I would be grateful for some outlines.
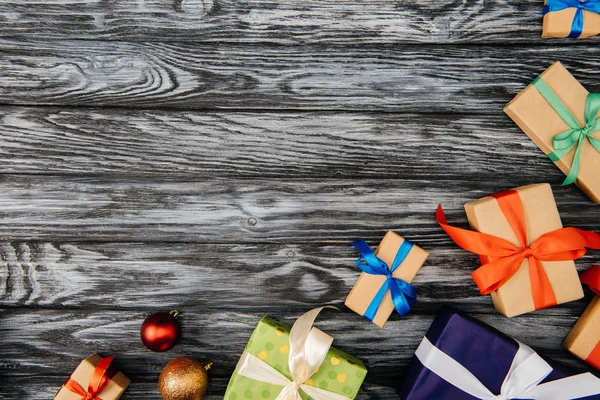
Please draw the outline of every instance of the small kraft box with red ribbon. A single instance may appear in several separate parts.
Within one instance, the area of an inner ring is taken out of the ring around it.
[[[589,286],[595,296],[589,305],[579,319],[563,343],[564,347],[577,357],[583,360],[598,370],[600,370],[600,328],[600,289],[600,266],[592,266],[581,275],[581,282]]]
[[[118,400],[130,383],[130,379],[111,365],[114,358],[113,356],[104,358],[97,354],[93,354],[81,362],[66,382],[60,389],[55,396],[54,400]]]
[[[465,208],[472,231],[448,225],[440,205],[436,215],[437,221],[457,245],[480,256],[482,266],[475,271],[472,276],[482,295],[491,294],[496,311],[510,317],[576,300],[583,297],[583,289],[573,260],[580,258],[586,253],[586,249],[600,249],[600,235],[594,232],[573,228],[563,228],[551,188],[549,184],[533,184],[495,194],[466,204]]]

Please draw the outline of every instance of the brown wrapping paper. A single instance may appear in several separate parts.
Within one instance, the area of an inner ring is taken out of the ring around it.
[[[104,400],[115,400],[119,399],[131,381],[122,373],[111,366],[106,373],[111,379],[99,395]],[[99,354],[93,354],[83,360],[75,370],[71,376],[76,382],[80,384],[83,389],[87,391],[88,385],[96,367],[102,358]],[[80,396],[72,392],[63,386],[55,396],[54,400],[81,400]]]
[[[563,343],[564,347],[577,357],[583,360],[586,360],[600,341],[600,330],[597,328],[600,327],[600,297],[596,296],[594,298],[573,328]]]
[[[555,135],[570,129],[535,87],[529,85],[518,94],[503,110],[527,135],[546,155],[554,152],[552,140]],[[588,92],[563,66],[560,62],[557,62],[540,75],[580,122],[581,126],[584,126],[584,112]],[[576,184],[586,195],[596,203],[600,203],[600,179],[596,176],[600,168],[600,154],[591,145],[587,139],[582,148],[580,170]],[[555,163],[565,175],[569,173],[575,149]],[[594,136],[600,139],[600,132]]]
[[[560,11],[548,13],[543,17],[543,23],[542,38],[565,38],[569,36],[577,8],[570,8]],[[579,38],[589,38],[600,34],[600,14],[584,10],[584,25],[582,33]]]
[[[359,277],[355,285],[349,294],[345,302],[346,306],[360,315],[364,315],[368,307],[385,281],[387,277],[367,274],[363,272]],[[394,271],[393,276],[404,280],[409,283],[413,280],[417,273],[424,263],[427,258],[429,253],[415,244],[402,264]],[[396,233],[389,231],[383,238],[375,252],[376,256],[390,266],[391,266],[400,247],[404,239]],[[378,327],[383,327],[394,310],[394,307],[390,292],[388,291],[373,321]]]
[[[513,189],[519,194],[523,207],[526,223],[528,245],[546,233],[562,228],[562,224],[550,185],[546,184],[535,184]],[[509,317],[515,316],[535,310],[529,276],[529,262],[526,258],[516,274],[501,287],[491,294],[494,305],[497,311]],[[486,197],[466,204],[465,209],[470,225],[473,230],[499,237],[509,241],[515,245],[520,247],[519,241],[494,198]],[[583,291],[575,265],[573,261],[557,261],[555,262],[541,262],[544,268],[559,304],[583,298]]]

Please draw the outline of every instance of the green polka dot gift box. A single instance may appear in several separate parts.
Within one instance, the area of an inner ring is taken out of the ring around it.
[[[367,369],[361,361],[352,356],[334,348],[330,347],[322,362],[313,374],[300,385],[290,389],[297,394],[304,400],[337,399],[354,399],[358,392],[367,373]],[[290,351],[290,327],[269,317],[264,317],[258,324],[247,345],[246,350],[240,362],[247,356],[259,363],[264,362],[267,369],[271,369],[275,375],[280,375],[279,382],[292,384],[293,379],[288,360]],[[240,365],[239,363],[230,380],[224,399],[229,400],[276,400],[287,387],[251,378],[240,374]],[[307,391],[313,393],[312,387],[322,391],[318,397],[308,395]],[[328,336],[316,328],[311,328],[321,335]]]

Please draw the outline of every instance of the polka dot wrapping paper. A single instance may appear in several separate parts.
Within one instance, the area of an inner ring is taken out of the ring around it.
[[[350,355],[331,347],[323,363],[306,383],[306,384],[352,398],[356,397],[368,370],[361,361]],[[269,317],[264,317],[258,324],[247,345],[246,351],[264,361],[288,378],[292,378],[288,367],[289,339],[290,327]],[[234,371],[223,399],[228,400],[275,400],[282,389],[282,387],[254,380],[238,374]],[[300,391],[301,399],[308,400],[313,399],[305,393]]]

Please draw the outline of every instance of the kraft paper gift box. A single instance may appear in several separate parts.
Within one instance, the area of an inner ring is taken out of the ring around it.
[[[589,286],[596,295],[579,319],[563,343],[564,347],[577,357],[585,361],[596,369],[600,370],[600,271],[600,267],[596,266],[590,268],[582,274],[581,281]]]
[[[600,248],[600,235],[589,231],[583,231],[573,228],[563,229],[561,221],[550,185],[546,184],[534,184],[503,192],[467,203],[465,209],[472,231],[448,226],[440,206],[437,216],[438,222],[457,244],[469,251],[479,254],[482,266],[473,273],[473,277],[483,295],[491,293],[494,305],[497,311],[509,317],[583,298],[583,291],[573,259],[581,257],[585,252],[585,247]],[[487,255],[481,252],[480,247],[498,237],[502,243],[491,251],[487,250]],[[562,254],[574,250],[573,241],[577,242],[577,254],[569,259]],[[554,258],[555,253],[561,261],[541,261],[540,259]],[[553,248],[553,253],[542,254],[547,248]],[[514,249],[504,251],[510,246]],[[510,270],[504,270],[506,264]],[[507,253],[501,256],[499,252]]]
[[[547,38],[588,38],[600,34],[600,2],[597,0],[546,0],[544,10],[542,37]]]
[[[289,364],[290,349],[294,347],[290,343],[290,327],[269,317],[263,317],[252,334],[244,352],[229,382],[224,398],[226,400],[241,400],[251,398],[255,399],[274,400],[285,390],[290,390],[289,384],[293,379]],[[305,380],[298,391],[303,400],[310,400],[314,399],[307,392],[311,388],[316,388],[340,395],[352,399],[356,396],[367,373],[367,369],[360,360],[331,346],[314,373]],[[269,383],[268,379],[263,376],[253,376],[260,368],[265,369],[265,365],[273,373],[283,375]],[[318,329],[313,327],[306,343],[313,341],[310,336],[319,337],[331,344],[332,338]],[[257,362],[264,363],[262,366],[252,365]]]
[[[399,390],[401,400],[434,400],[517,399],[579,399],[596,400],[600,399],[600,380],[589,373],[573,376],[563,367],[552,361],[537,355],[534,351],[490,326],[450,309],[445,309],[437,315],[416,352],[403,383]]]
[[[592,94],[588,97],[589,93],[569,72],[559,61],[551,66],[521,92],[504,108],[505,112],[525,133],[555,164],[567,177],[565,184],[573,182],[595,203],[600,203],[600,180],[596,174],[600,169],[600,120],[596,118],[599,114],[597,108],[591,106],[586,110],[586,99],[591,105],[600,103],[600,97]],[[567,134],[571,129],[586,127],[585,134],[581,134],[583,128],[571,135]],[[581,147],[578,144],[577,135],[580,135]],[[564,137],[558,136],[565,131]],[[566,151],[565,155],[561,157],[561,153]],[[557,109],[550,104],[556,104]],[[572,149],[568,149],[572,143]]]
[[[72,374],[68,381],[61,388],[57,393],[54,400],[81,400],[83,393],[88,393],[89,385],[96,370],[102,360],[110,362],[108,359],[104,359],[98,354],[92,354],[81,362]],[[119,399],[131,381],[122,373],[110,365],[104,375],[109,378],[104,387],[100,387],[95,396],[104,400],[115,400]],[[78,384],[80,390],[83,390],[79,394],[69,389],[69,380],[75,383],[75,388]],[[112,361],[112,357],[108,358]]]
[[[423,249],[409,242],[399,235],[389,230],[383,238],[374,254],[388,266],[392,266],[402,246],[410,246],[406,255],[392,275],[394,278],[402,280],[410,284],[426,260],[429,253]],[[347,307],[360,315],[364,316],[387,279],[386,275],[376,275],[362,272],[353,288],[347,297],[345,303]],[[379,327],[383,327],[394,310],[394,303],[389,289],[380,304],[372,321]]]

